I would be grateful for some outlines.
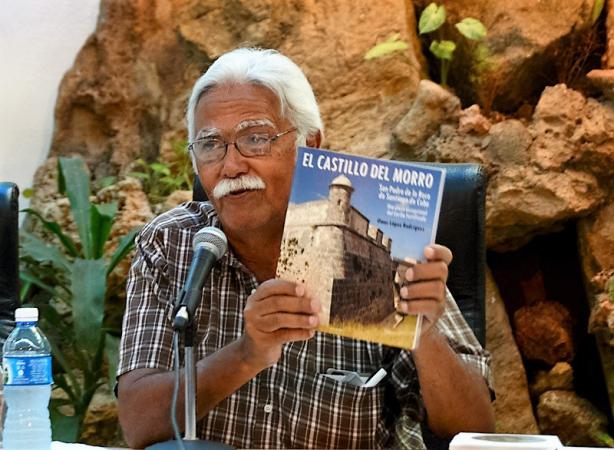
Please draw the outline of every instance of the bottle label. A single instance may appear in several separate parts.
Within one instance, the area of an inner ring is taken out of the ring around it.
[[[51,356],[3,356],[4,386],[17,385],[47,385],[53,383],[52,374],[52,363]]]

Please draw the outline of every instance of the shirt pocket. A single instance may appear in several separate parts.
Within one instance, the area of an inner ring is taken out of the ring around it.
[[[292,403],[284,402],[285,409],[289,412],[286,418],[292,431],[293,440],[292,445],[296,447],[341,448],[377,448],[384,428],[383,417],[383,404],[385,388],[383,382],[373,387],[356,386],[346,382],[338,381],[319,374],[306,380]]]

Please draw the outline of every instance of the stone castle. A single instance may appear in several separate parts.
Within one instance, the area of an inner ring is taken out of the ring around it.
[[[340,175],[330,183],[328,198],[297,204],[290,204],[287,213],[278,271],[279,277],[304,282],[315,297],[322,301],[321,325],[349,320],[370,323],[379,322],[394,312],[394,298],[393,281],[396,265],[391,256],[391,239],[378,228],[370,223],[368,218],[351,205],[351,197],[354,190],[350,181],[346,176]]]

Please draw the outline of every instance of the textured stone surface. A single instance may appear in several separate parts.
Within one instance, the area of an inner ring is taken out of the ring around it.
[[[614,69],[610,69],[602,70],[596,69],[591,71],[587,74],[587,78],[597,87],[601,90],[604,95],[611,100],[614,100]]]
[[[457,50],[451,71],[451,83],[466,103],[479,102],[483,105],[493,103],[496,110],[513,111],[525,101],[532,101],[546,85],[559,78],[556,68],[572,66],[577,56],[570,52],[576,42],[580,41],[589,30],[591,13],[594,0],[544,0],[537,2],[533,0],[501,1],[463,0],[445,0],[444,4],[448,15],[448,27],[445,31],[448,37],[462,44]],[[482,21],[488,30],[484,43],[490,56],[477,65],[481,70],[475,69],[475,44],[466,46],[465,41],[451,25],[466,17],[473,17]],[[420,0],[414,2],[421,9],[432,1]]]
[[[605,205],[599,210],[590,216],[579,221],[578,226],[578,233],[580,245],[582,263],[587,279],[591,279],[596,274],[604,270],[614,269],[614,202],[610,202]]]
[[[465,134],[469,134],[473,133],[479,135],[484,135],[489,131],[492,125],[489,119],[481,114],[480,107],[476,104],[475,104],[461,111],[459,119],[459,123],[458,132]]]
[[[192,1],[126,2],[122,0],[103,0],[97,29],[76,58],[75,64],[63,80],[56,109],[56,127],[52,147],[52,154],[81,153],[98,177],[123,169],[138,156],[152,161],[170,136],[185,138],[183,117],[187,97],[194,81],[211,62],[222,53],[242,44],[278,48],[303,67],[316,92],[327,129],[325,144],[332,148],[373,155],[386,153],[390,139],[389,131],[407,111],[420,79],[425,73],[415,31],[415,21],[412,3],[401,0],[384,0],[376,5],[366,1],[351,2],[290,0],[273,0],[225,2],[221,0]],[[375,44],[386,39],[394,32],[411,45],[409,50],[367,62],[362,56]]]
[[[572,331],[571,317],[569,311],[558,302],[546,301],[529,306],[525,306],[517,310],[514,315],[514,327],[516,341],[523,356],[529,360],[540,361],[552,366],[560,361],[572,362],[575,352]]]
[[[597,296],[591,309],[588,327],[590,333],[601,333],[602,337],[612,346],[614,346],[614,298],[613,298],[606,294],[601,294]]]
[[[606,22],[607,36],[606,47],[606,51],[603,56],[602,61],[602,66],[605,68],[614,68],[614,8],[611,1],[607,1],[605,6],[607,15]]]
[[[422,80],[419,84],[417,94],[407,114],[402,118],[393,131],[396,142],[397,151],[404,153],[414,151],[423,145],[431,135],[437,131],[442,124],[458,122],[460,110],[460,100],[450,92],[434,82],[427,80]]]
[[[603,341],[608,342],[610,346],[614,347],[614,268],[607,270],[603,270],[593,277],[591,281],[591,285],[597,293],[592,304],[588,327],[590,333],[597,334]]]
[[[158,213],[169,210],[177,206],[182,203],[192,200],[193,192],[190,190],[181,190],[174,192],[167,198],[162,206],[162,208]]]
[[[143,190],[139,181],[133,178],[127,178],[98,192],[96,196],[97,202],[108,202],[115,201],[118,205],[118,213],[114,221],[109,239],[105,247],[105,253],[110,256],[117,246],[121,238],[137,227],[141,227],[146,223],[153,218],[153,213],[146,195]],[[131,253],[123,260],[118,264],[110,276],[109,285],[114,286],[121,285],[127,276],[133,254]],[[120,291],[118,294],[122,299],[126,292]],[[119,309],[120,313],[124,309],[120,307]]]
[[[554,390],[564,390],[573,391],[573,369],[569,363],[565,362],[558,362],[548,371],[538,371],[533,382],[530,386],[530,390],[532,398],[539,398],[540,395],[547,391]]]
[[[94,446],[125,446],[125,443],[120,439],[121,433],[118,421],[118,412],[117,403],[114,394],[109,390],[108,385],[104,385],[96,391],[84,420],[83,430],[79,441]]]
[[[600,433],[607,433],[607,418],[588,401],[578,396],[574,392],[558,390],[552,390],[545,393],[540,397],[537,409],[540,428],[543,434],[550,434],[557,435],[563,444],[569,446],[602,446],[603,442],[596,437]]]
[[[475,162],[484,165],[488,176],[486,212],[486,238],[489,249],[504,251],[517,249],[539,234],[553,231],[566,222],[578,219],[598,210],[608,196],[614,195],[612,172],[614,165],[614,104],[587,98],[562,84],[545,89],[529,123],[510,118],[491,125],[484,135],[445,122],[421,147],[399,146],[396,151],[405,159],[412,160],[454,162]],[[601,220],[598,225],[604,234],[598,240],[607,244],[612,239],[612,231]],[[469,113],[465,110],[460,113],[460,119]]]
[[[527,379],[523,362],[514,338],[504,304],[491,273],[487,271],[486,284],[486,339],[487,349],[491,352],[492,358],[491,366],[496,397],[494,404],[496,423],[496,433],[522,433],[535,434],[539,433],[528,392]]]
[[[517,120],[509,119],[495,124],[490,128],[488,137],[483,141],[484,147],[484,151],[491,163],[500,167],[505,165],[514,166],[523,166],[527,164],[529,158],[528,149],[532,142],[532,137],[527,127]]]

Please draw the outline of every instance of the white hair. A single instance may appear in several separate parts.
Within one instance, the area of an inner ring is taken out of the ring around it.
[[[247,48],[239,48],[224,54],[218,58],[196,82],[191,93],[187,109],[187,123],[190,143],[194,140],[197,132],[195,128],[195,113],[197,105],[202,95],[216,86],[226,83],[249,83],[265,86],[273,92],[279,100],[282,117],[288,119],[297,130],[297,145],[305,145],[307,137],[319,133],[323,135],[323,126],[318,106],[312,88],[302,70],[291,60],[277,51],[269,49]]]

